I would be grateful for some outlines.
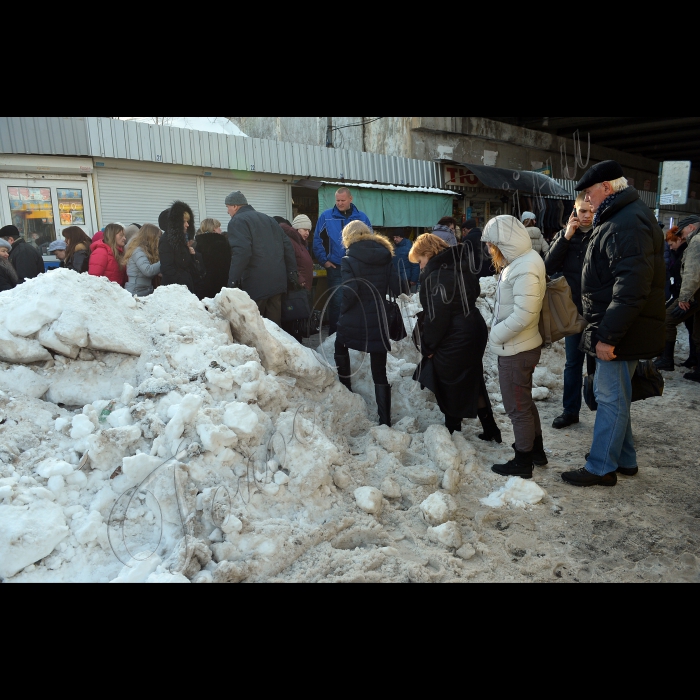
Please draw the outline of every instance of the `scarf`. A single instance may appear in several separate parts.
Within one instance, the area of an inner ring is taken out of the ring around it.
[[[600,223],[600,219],[602,215],[613,203],[620,193],[613,193],[602,202],[596,213],[593,224],[594,228],[598,227]]]
[[[4,269],[7,274],[12,282],[16,284],[18,281],[18,277],[13,265],[8,259],[0,258],[0,268]]]

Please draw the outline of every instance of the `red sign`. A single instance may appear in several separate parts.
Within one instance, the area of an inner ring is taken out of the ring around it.
[[[451,185],[460,187],[477,187],[480,183],[477,177],[469,170],[463,167],[458,166],[446,165],[445,167],[446,185]]]

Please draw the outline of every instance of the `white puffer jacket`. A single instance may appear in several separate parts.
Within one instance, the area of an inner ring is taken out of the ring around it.
[[[509,357],[533,350],[544,344],[539,331],[539,323],[546,290],[547,278],[545,265],[539,254],[533,250],[529,231],[520,221],[510,216],[500,216],[487,223],[482,240],[499,248],[509,264],[502,272],[499,281],[494,319],[490,337],[491,349],[499,356]]]
[[[544,237],[540,229],[536,227],[526,228],[531,239],[533,250],[541,255],[546,255],[550,249],[550,245]]]

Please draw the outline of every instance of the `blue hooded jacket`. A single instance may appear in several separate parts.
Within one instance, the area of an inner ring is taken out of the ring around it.
[[[405,239],[395,247],[395,256],[393,260],[394,269],[401,279],[411,284],[420,282],[420,265],[409,262],[409,254],[413,246],[412,241]]]
[[[343,258],[348,254],[342,242],[342,233],[345,227],[353,221],[363,221],[372,231],[372,226],[368,217],[353,204],[351,211],[346,217],[336,207],[321,214],[316,228],[313,249],[316,257],[320,264],[325,265],[328,261],[340,268]],[[324,231],[328,234],[330,251],[326,251],[321,235]]]

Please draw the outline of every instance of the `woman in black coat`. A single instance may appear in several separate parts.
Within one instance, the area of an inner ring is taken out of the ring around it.
[[[488,342],[488,328],[476,304],[481,292],[477,276],[471,271],[468,251],[464,244],[451,248],[439,238],[429,233],[418,238],[410,254],[410,262],[419,263],[422,269],[420,297],[423,308],[419,324],[420,348],[423,359],[413,378],[434,393],[441,411],[445,414],[445,424],[451,433],[461,430],[462,420],[480,418],[485,432],[479,436],[482,440],[502,442],[501,434],[494,419],[484,379],[483,358]]]
[[[394,246],[388,239],[375,234],[361,221],[353,221],[343,230],[343,243],[348,252],[342,263],[342,304],[335,345],[335,359],[341,383],[351,390],[350,349],[370,353],[372,373],[379,413],[380,425],[391,426],[391,387],[388,382],[386,371],[388,353],[391,348],[383,305],[390,287],[398,295],[398,280],[392,275]]]
[[[188,231],[194,230],[194,216],[190,207],[182,202],[176,200],[169,212],[166,232],[162,236],[159,246],[162,280],[161,285],[182,285],[187,287],[191,293],[197,294],[197,286],[205,276],[204,267],[200,256],[195,253],[188,240]]]
[[[214,299],[223,289],[228,287],[232,253],[227,237],[223,234],[220,221],[213,219],[206,219],[202,223],[195,239],[197,256],[201,256],[206,273],[204,280],[195,283],[196,292],[200,299],[209,298]]]

